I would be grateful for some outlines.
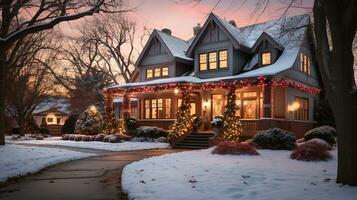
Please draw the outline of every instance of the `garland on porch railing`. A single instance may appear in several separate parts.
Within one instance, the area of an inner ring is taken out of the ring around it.
[[[189,90],[183,90],[182,93],[182,101],[181,106],[180,106],[176,115],[177,119],[171,127],[169,131],[168,139],[171,144],[173,144],[182,137],[191,131],[193,127],[192,119],[190,114],[191,102],[191,96],[189,92]]]
[[[316,94],[320,93],[320,88],[310,86],[294,81],[281,78],[275,79],[270,80],[263,76],[254,79],[242,80],[224,81],[204,83],[166,83],[158,85],[145,86],[122,88],[109,88],[104,92],[111,92],[117,94],[123,94],[151,92],[172,90],[176,89],[187,90],[197,90],[201,89],[205,90],[216,89],[228,89],[234,87],[238,89],[246,87],[264,85],[270,84],[273,87],[288,87],[292,88],[308,93],[312,94]]]
[[[236,104],[235,101],[236,97],[235,92],[235,88],[230,88],[229,92],[227,94],[227,103],[223,117],[223,123],[224,121],[223,130],[223,139],[227,141],[239,142],[239,137],[243,131],[241,122],[240,121],[239,117],[235,116],[236,112],[239,108]]]

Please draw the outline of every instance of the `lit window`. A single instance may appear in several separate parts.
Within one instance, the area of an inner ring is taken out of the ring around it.
[[[147,69],[146,72],[146,78],[148,79],[153,78],[153,70],[151,69]]]
[[[300,53],[300,71],[305,73],[306,74],[310,75],[311,73],[311,60],[309,56],[303,53]]]
[[[156,99],[152,99],[151,102],[151,118],[157,118],[157,103]]]
[[[226,68],[228,67],[227,62],[227,50],[221,50],[223,51],[219,51],[219,68]]]
[[[245,92],[247,93],[243,93],[243,97],[256,97],[257,96],[257,92]]]
[[[154,77],[160,77],[161,75],[161,68],[155,68],[154,71]]]
[[[145,100],[145,119],[149,119],[150,117],[150,100]]]
[[[162,70],[162,76],[168,76],[169,74],[169,68],[167,67],[163,67]]]
[[[309,119],[309,102],[307,98],[295,97],[295,101],[298,106],[297,108],[294,112],[294,119],[297,120],[305,120],[305,121]]]
[[[199,61],[200,71],[204,71],[207,70],[207,54],[200,54],[199,57]]]
[[[157,110],[158,114],[158,118],[164,118],[163,107],[163,99],[157,99],[157,106],[158,112]]]
[[[53,122],[53,118],[47,118],[47,122]]]
[[[216,52],[213,52],[209,53],[209,69],[217,69],[217,54]]]
[[[271,52],[266,52],[261,54],[263,55],[261,56],[262,58],[262,65],[267,65],[271,64]]]
[[[166,119],[170,119],[171,115],[171,100],[170,98],[166,98],[165,101],[165,117]]]

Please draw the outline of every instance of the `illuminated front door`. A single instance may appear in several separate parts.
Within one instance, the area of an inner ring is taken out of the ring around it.
[[[246,119],[256,119],[257,117],[257,101],[255,100],[243,100],[243,118]]]
[[[219,115],[223,115],[224,111],[224,100],[223,95],[212,95],[212,117],[219,116]]]

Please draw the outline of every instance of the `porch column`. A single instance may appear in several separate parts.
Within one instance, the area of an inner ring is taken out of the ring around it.
[[[111,92],[109,91],[105,93],[105,113],[106,119],[111,120],[112,116],[114,116],[113,102],[114,98],[114,94]]]
[[[263,118],[272,118],[272,104],[271,100],[272,94],[272,89],[271,85],[270,80],[268,80],[262,85],[263,99]]]
[[[124,93],[123,100],[122,108],[123,112],[123,117],[124,119],[128,117],[130,117],[130,99],[128,94],[126,93],[125,95]]]

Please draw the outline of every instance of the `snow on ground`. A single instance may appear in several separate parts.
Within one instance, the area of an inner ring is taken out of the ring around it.
[[[34,173],[44,168],[61,162],[83,158],[97,155],[95,154],[78,152],[60,149],[40,147],[29,147],[18,145],[8,144],[0,147],[0,182],[6,181],[9,178],[28,174],[29,173]]]
[[[151,142],[132,142],[128,141],[120,143],[107,143],[94,141],[90,142],[74,141],[69,141],[61,140],[61,137],[49,137],[51,138],[46,138],[43,140],[32,140],[20,141],[12,140],[8,140],[6,141],[10,143],[21,144],[28,144],[49,145],[71,147],[85,148],[101,150],[116,151],[142,150],[147,149],[152,149],[169,148],[169,144],[167,143]]]
[[[171,154],[145,159],[126,166],[123,171],[122,180],[122,184],[124,191],[128,193],[130,199],[141,200],[141,199],[152,200],[168,199],[172,200],[185,199],[189,199],[193,200],[202,199],[222,200],[231,199],[268,200],[317,200],[326,199],[335,200],[339,199],[348,200],[357,200],[357,187],[342,186],[335,183],[336,171],[336,151],[332,151],[333,159],[329,161],[313,162],[298,161],[289,159],[290,151],[259,150],[260,156],[215,155],[211,154],[212,148],[206,150],[194,151]]]

